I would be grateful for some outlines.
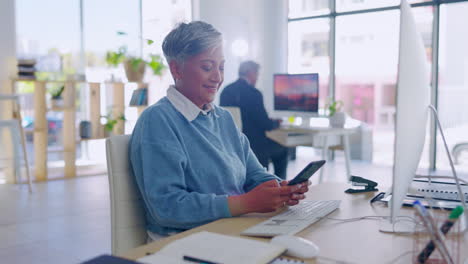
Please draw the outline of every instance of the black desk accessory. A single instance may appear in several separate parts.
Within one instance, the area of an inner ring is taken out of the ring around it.
[[[142,263],[130,260],[115,256],[109,255],[101,255],[99,256],[94,258],[90,260],[81,263],[84,264],[142,264]]]
[[[375,202],[381,201],[385,196],[385,192],[380,192],[380,193],[373,197],[370,201],[371,204]]]
[[[345,193],[357,193],[370,192],[379,191],[377,190],[379,189],[375,188],[378,184],[376,182],[356,176],[351,176],[350,181],[351,181],[353,186],[361,186],[365,188],[363,189],[355,189],[351,188],[346,190]]]

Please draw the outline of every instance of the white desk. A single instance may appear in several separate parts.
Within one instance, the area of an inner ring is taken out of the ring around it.
[[[296,235],[310,240],[319,246],[320,250],[319,258],[314,260],[306,260],[306,264],[335,263],[334,261],[328,261],[324,258],[345,261],[352,263],[411,263],[413,243],[414,236],[379,232],[379,220],[365,219],[357,221],[345,222],[329,219],[323,219],[310,226]],[[378,204],[370,205],[369,201],[376,193],[345,194],[344,190],[350,187],[349,184],[335,183],[325,183],[311,186],[306,199],[315,200],[342,200],[341,207],[327,217],[335,219],[348,219],[366,216],[382,216],[389,215],[389,208]],[[129,259],[137,259],[157,251],[172,241],[200,231],[207,231],[236,236],[240,236],[242,231],[264,220],[274,214],[251,214],[245,216],[222,219],[134,249],[122,255]],[[468,232],[460,236],[460,263],[464,263],[468,256]],[[267,242],[270,239],[241,236]],[[397,260],[394,259],[404,253],[408,253]],[[404,211],[410,211],[405,207]]]
[[[335,146],[343,145],[345,157],[346,171],[348,179],[349,180],[351,176],[349,144],[349,135],[356,132],[361,123],[360,121],[352,119],[347,119],[344,128],[336,128],[330,127],[328,118],[311,118],[311,124],[297,125],[283,125],[279,128],[266,133],[267,137],[282,145],[287,147],[302,146],[313,146],[322,148],[322,159],[328,160],[328,151],[330,147]],[[323,167],[320,174],[319,182],[322,182],[324,169]]]

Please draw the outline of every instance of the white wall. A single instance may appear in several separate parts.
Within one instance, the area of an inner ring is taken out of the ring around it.
[[[225,49],[224,51],[226,60],[225,69],[225,80],[223,86],[229,84],[237,79],[237,72],[240,61],[250,59],[258,62],[261,66],[260,76],[257,84],[257,88],[263,91],[266,109],[270,109],[272,100],[271,96],[272,84],[272,77],[273,73],[286,71],[287,38],[287,1],[279,0],[238,0],[234,1],[226,0],[199,0],[194,2],[194,20],[198,19],[210,23],[220,31],[223,35],[225,43]],[[246,40],[249,45],[249,50],[248,55],[241,59],[234,56],[231,51],[231,46],[233,41],[240,38]]]
[[[15,0],[1,0],[0,3],[0,93],[8,93],[12,90],[10,78],[16,74],[16,53],[15,49],[16,43],[15,12]],[[0,139],[0,149],[3,157],[11,160],[12,154],[11,141],[7,140],[10,136],[9,133],[2,133]],[[6,109],[10,109],[10,105],[0,104],[0,119],[11,118],[11,112]],[[8,168],[6,171],[5,169],[7,182],[14,182],[12,171]]]
[[[265,4],[264,12],[267,14],[265,18],[264,28],[264,40],[263,44],[264,58],[262,75],[264,87],[263,92],[266,109],[271,112],[273,108],[273,73],[287,73],[287,60],[288,38],[287,32],[288,26],[287,18],[288,8],[288,1],[278,0],[271,1],[263,0]]]

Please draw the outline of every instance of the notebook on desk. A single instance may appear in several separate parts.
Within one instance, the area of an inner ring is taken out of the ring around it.
[[[225,235],[204,231],[202,231],[177,240],[167,245],[156,253],[139,259],[141,263],[154,264],[162,263],[169,264],[179,264],[181,263],[194,264],[194,262],[184,260],[184,256],[202,260],[206,263],[212,263],[235,264],[242,263],[265,264],[270,262],[287,250],[284,247],[266,242],[238,237]]]

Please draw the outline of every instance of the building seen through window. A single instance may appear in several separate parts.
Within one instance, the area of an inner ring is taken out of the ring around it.
[[[372,127],[373,135],[373,163],[391,165],[393,161],[393,149],[396,106],[395,102],[398,56],[399,24],[399,0],[385,1],[353,0],[336,0],[335,49],[329,51],[330,18],[324,17],[317,18],[309,17],[311,10],[329,9],[327,3],[311,3],[289,0],[290,18],[307,17],[307,19],[289,21],[288,72],[293,73],[319,72],[320,76],[320,107],[324,106],[324,98],[334,89],[335,98],[343,101],[345,110],[350,116],[364,122]],[[468,132],[466,107],[462,105],[467,95],[466,83],[463,76],[467,76],[468,57],[463,47],[467,45],[468,35],[465,27],[459,27],[467,23],[466,18],[462,14],[467,12],[468,3],[440,4],[439,39],[439,47],[437,51],[439,58],[438,72],[433,74],[438,74],[438,88],[433,85],[431,89],[437,89],[438,106],[441,118],[447,133],[450,148],[459,150],[454,152],[461,171],[468,171],[468,141],[463,138]],[[412,10],[425,47],[427,57],[432,69],[433,55],[433,44],[434,4],[425,6],[413,7]],[[435,167],[448,170],[448,161],[445,156],[440,137],[436,141],[436,164],[430,164],[430,132],[435,128],[428,125],[428,135],[420,166],[422,168]],[[330,56],[334,56],[335,64],[335,87],[329,87],[328,83],[330,68]],[[408,2],[415,3],[432,2],[426,0],[414,0]],[[376,11],[353,13],[353,11],[376,9]],[[377,10],[388,6],[390,10]],[[349,12],[343,16],[339,12]],[[302,8],[302,13],[297,10]]]

